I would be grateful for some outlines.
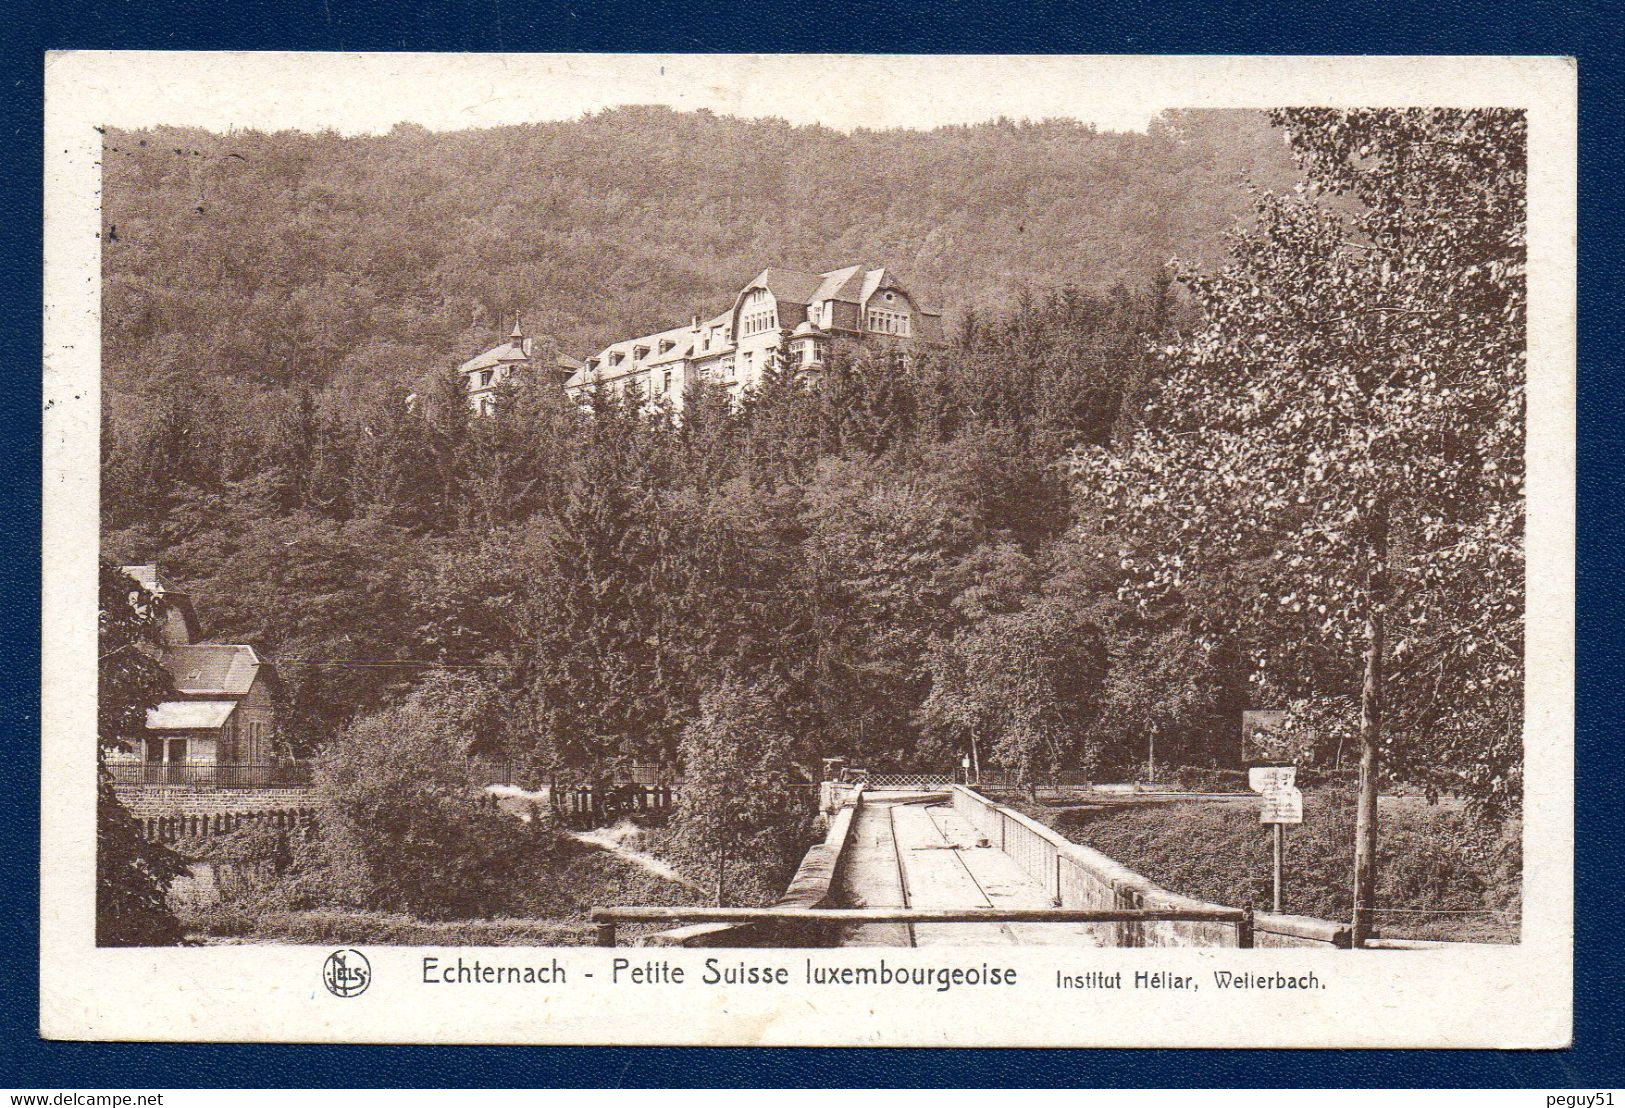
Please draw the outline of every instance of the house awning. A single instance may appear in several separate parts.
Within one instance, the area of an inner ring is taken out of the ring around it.
[[[223,726],[236,706],[236,701],[174,701],[164,702],[147,712],[146,725],[149,731],[167,731],[217,729]]]

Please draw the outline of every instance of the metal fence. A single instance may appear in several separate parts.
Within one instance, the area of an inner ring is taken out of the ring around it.
[[[115,784],[142,787],[174,786],[208,788],[303,787],[311,783],[312,763],[308,761],[286,761],[268,764],[111,761],[105,763]]]
[[[906,774],[902,773],[870,773],[865,770],[847,771],[852,784],[860,783],[870,790],[903,789],[929,791],[944,790],[959,782],[953,773]]]

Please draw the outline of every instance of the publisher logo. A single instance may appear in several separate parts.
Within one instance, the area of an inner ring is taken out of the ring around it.
[[[372,973],[369,962],[361,952],[353,949],[336,950],[326,958],[323,968],[323,982],[333,995],[341,997],[351,997],[359,995],[367,989],[371,981]]]

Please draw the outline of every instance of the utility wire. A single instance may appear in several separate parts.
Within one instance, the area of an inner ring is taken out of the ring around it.
[[[463,669],[469,668],[516,669],[519,663],[506,663],[446,662],[427,660],[315,659],[292,657],[280,657],[274,659],[277,664],[295,664],[316,667],[378,668],[426,668]]]

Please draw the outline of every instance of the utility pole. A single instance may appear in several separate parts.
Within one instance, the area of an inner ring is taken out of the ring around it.
[[[1379,501],[1367,512],[1367,549],[1366,644],[1360,710],[1360,739],[1361,743],[1354,868],[1354,906],[1350,941],[1354,948],[1364,947],[1372,931],[1375,903],[1378,830],[1378,780],[1383,725],[1385,621],[1388,592],[1388,514],[1386,502]]]
[[[1272,912],[1282,913],[1282,894],[1284,835],[1284,824],[1275,822],[1272,826],[1273,854],[1273,883]]]

